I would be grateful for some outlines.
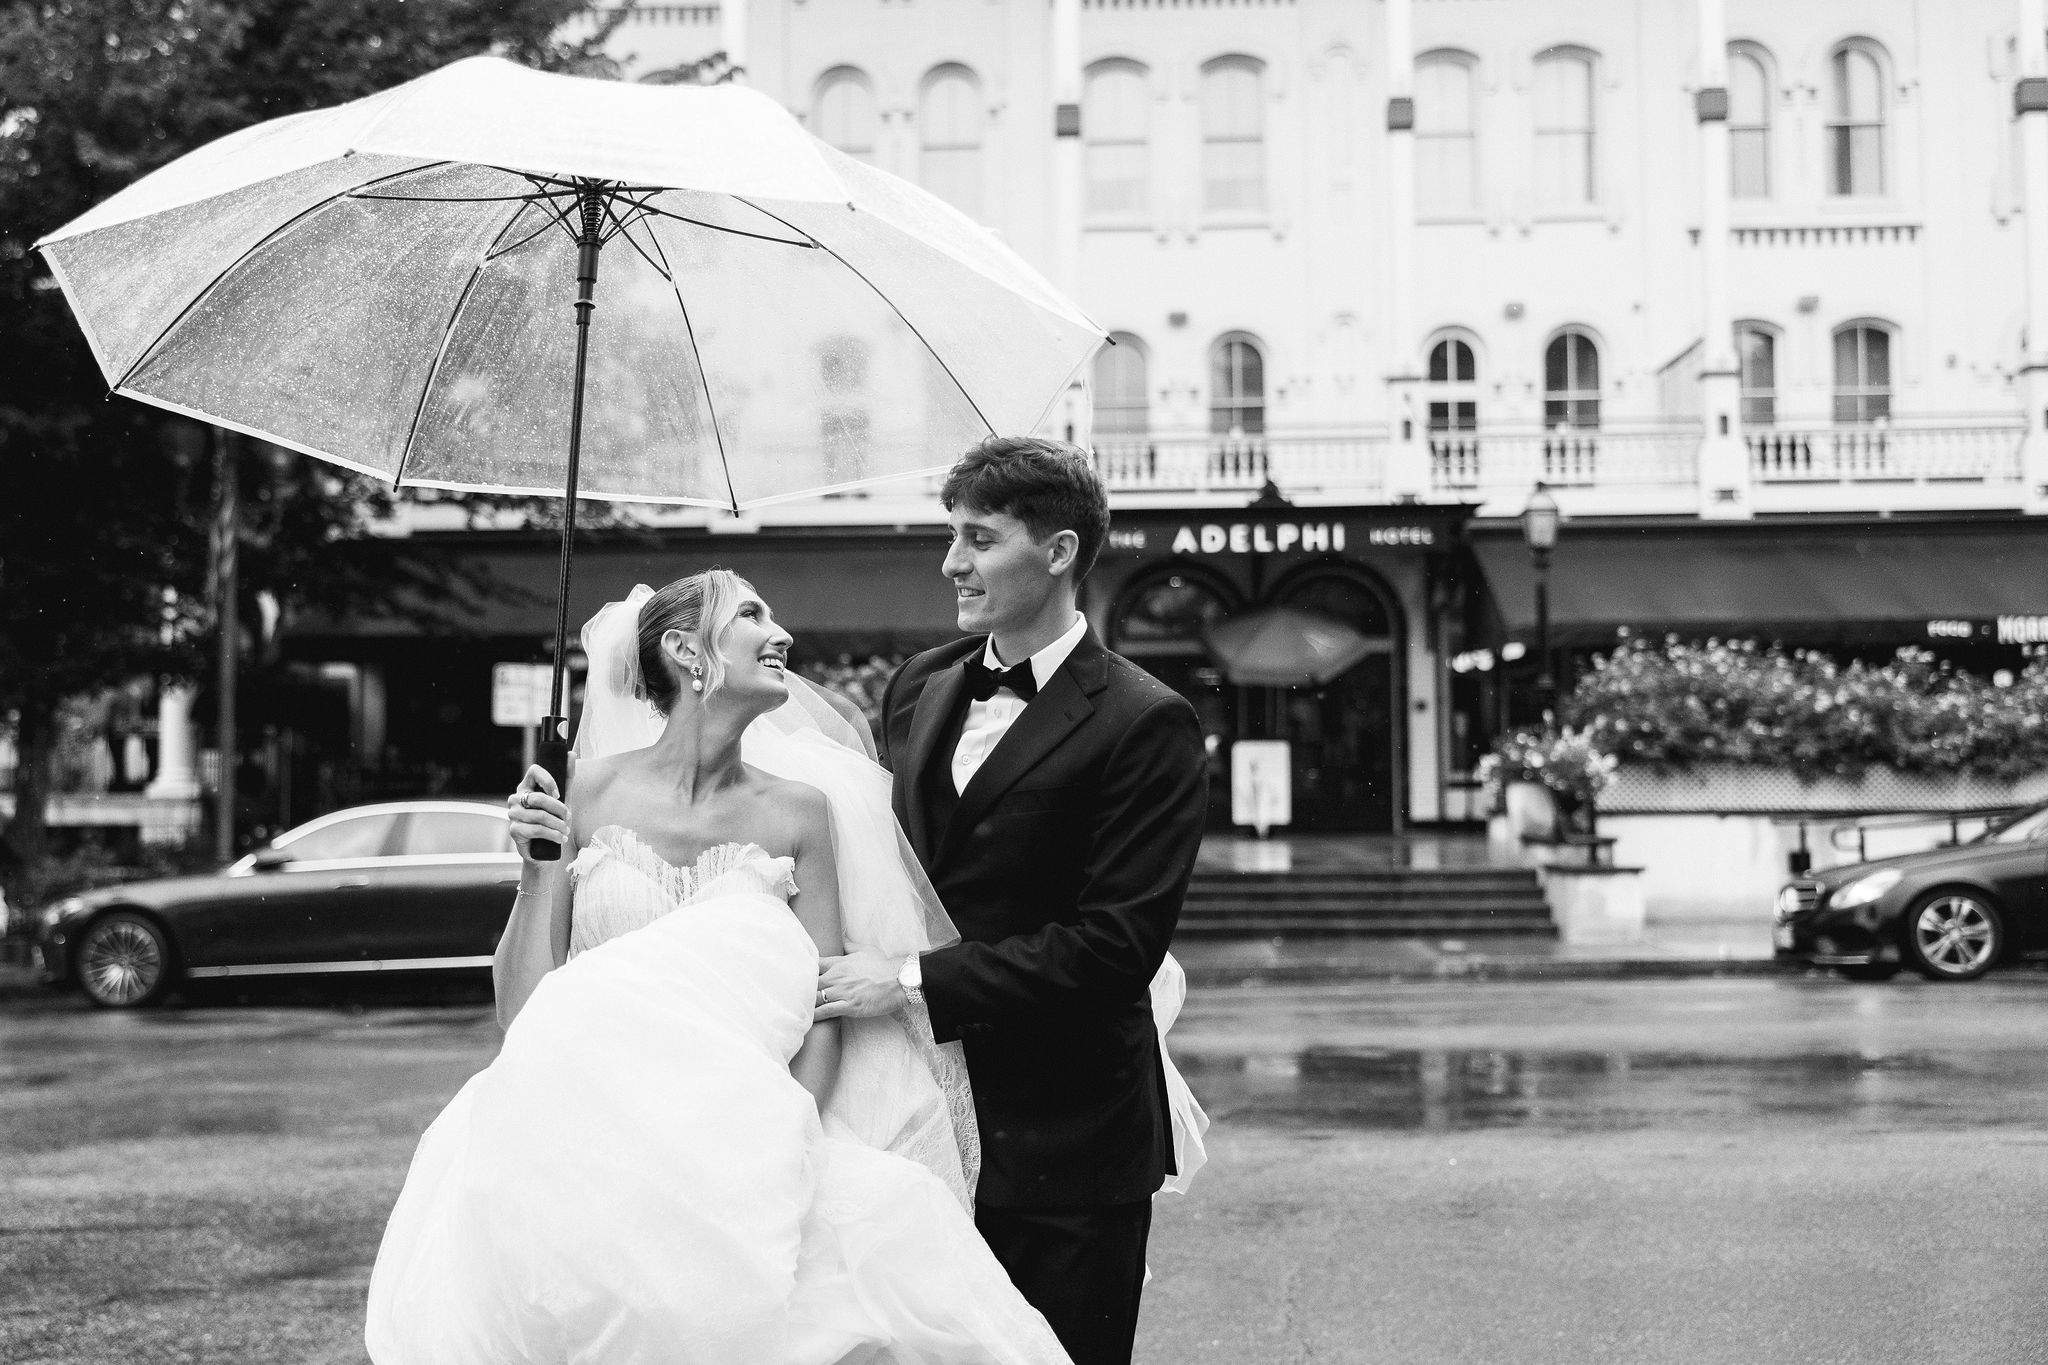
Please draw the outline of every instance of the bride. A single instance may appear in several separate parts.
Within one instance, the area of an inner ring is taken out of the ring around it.
[[[888,778],[863,749],[867,736],[821,693],[784,672],[791,638],[745,581],[716,568],[610,605],[583,632],[592,671],[578,733],[573,817],[545,773],[533,768],[513,799],[524,874],[494,969],[507,1032],[498,1059],[468,1082],[424,1135],[386,1231],[370,1284],[365,1342],[376,1365],[509,1365],[513,1362],[990,1365],[1067,1362],[1046,1321],[1025,1303],[974,1229],[969,1211],[977,1158],[972,1106],[957,1046],[937,1047],[923,1018],[813,1021],[818,957],[861,947],[908,954],[955,937],[890,814]],[[561,839],[572,862],[536,863],[527,842],[536,834]]]

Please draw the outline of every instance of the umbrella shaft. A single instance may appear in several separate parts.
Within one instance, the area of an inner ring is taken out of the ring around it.
[[[581,446],[589,332],[601,244],[601,192],[592,189],[585,194],[578,257],[578,295],[575,305],[577,337],[558,587],[556,635],[551,686],[550,717],[564,717],[565,660]]]

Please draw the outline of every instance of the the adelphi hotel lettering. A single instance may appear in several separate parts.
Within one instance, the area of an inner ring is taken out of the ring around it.
[[[1181,525],[1171,542],[1173,554],[1270,553],[1332,553],[1346,550],[1348,532],[1343,522],[1306,522],[1252,523],[1241,522],[1224,524]],[[1435,532],[1429,527],[1394,526],[1371,528],[1366,539],[1373,545],[1400,546],[1425,546],[1435,544]]]

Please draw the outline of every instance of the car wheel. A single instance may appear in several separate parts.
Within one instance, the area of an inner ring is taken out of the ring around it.
[[[166,993],[175,976],[169,942],[162,930],[145,916],[119,910],[94,921],[82,937],[77,952],[77,975],[82,990],[95,1005],[106,1008],[137,1008],[156,1002]]]
[[[1967,981],[1983,976],[1996,962],[2004,946],[2003,923],[1995,907],[1982,894],[1964,890],[1943,890],[1920,899],[1902,918],[1903,951],[1911,965],[1923,976],[1936,981]]]
[[[1836,970],[1845,978],[1852,981],[1879,982],[1890,980],[1902,971],[1902,964],[1887,962],[1875,962],[1871,963],[1839,966]]]

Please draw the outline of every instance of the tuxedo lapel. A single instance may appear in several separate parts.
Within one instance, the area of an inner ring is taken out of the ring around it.
[[[906,785],[906,800],[903,815],[907,835],[921,862],[929,869],[936,851],[923,796],[925,774],[940,736],[947,731],[947,723],[961,701],[965,685],[964,660],[932,673],[920,694],[914,710],[902,780]],[[951,754],[939,760],[951,764]]]
[[[963,790],[951,823],[952,831],[971,829],[993,803],[1072,733],[1095,709],[1090,697],[1107,683],[1107,652],[1085,634],[1063,665],[1004,734]]]

